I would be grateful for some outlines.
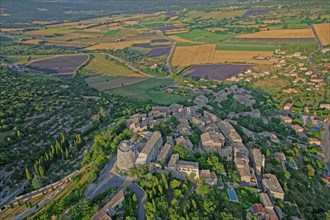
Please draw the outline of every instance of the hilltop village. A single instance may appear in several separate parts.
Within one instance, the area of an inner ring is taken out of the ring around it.
[[[212,219],[221,220],[319,220],[330,219],[330,102],[329,98],[330,44],[330,16],[327,2],[322,0],[270,1],[175,1],[110,1],[85,0],[81,1],[1,0],[0,13],[0,219],[145,220],[161,219],[168,220]]]
[[[281,208],[276,205],[275,200],[284,200],[285,193],[276,175],[264,172],[266,164],[265,155],[257,148],[250,144],[246,146],[232,124],[237,123],[230,119],[221,120],[216,114],[212,113],[213,108],[211,102],[224,100],[230,94],[234,94],[234,99],[245,105],[251,106],[256,102],[248,90],[234,86],[214,93],[212,101],[204,95],[200,95],[195,98],[192,106],[188,107],[178,104],[173,104],[167,107],[163,106],[154,106],[148,113],[132,115],[127,121],[127,126],[133,133],[132,139],[124,140],[118,146],[116,162],[113,171],[119,175],[127,175],[134,169],[146,167],[149,173],[162,173],[171,174],[175,179],[192,181],[197,183],[196,193],[198,193],[198,185],[205,184],[210,187],[214,187],[222,189],[227,189],[228,197],[232,202],[240,202],[235,192],[235,188],[242,186],[254,187],[259,196],[259,202],[252,205],[249,210],[255,215],[267,219],[281,219],[283,215]],[[215,171],[201,168],[198,162],[186,160],[179,157],[182,152],[192,155],[197,153],[216,154],[225,161],[233,163],[239,177],[239,183],[228,181],[224,182],[223,178],[227,176],[228,171],[224,170],[219,176]],[[125,195],[123,191],[119,191],[121,199],[115,196],[117,201],[112,200],[106,205],[112,216],[117,215],[116,208],[120,207]],[[280,152],[275,152],[275,159],[284,164],[288,163],[284,154]],[[250,112],[243,112],[240,114],[260,118],[260,110],[254,109]],[[108,213],[103,209],[93,217],[93,219],[108,218]],[[174,128],[170,132],[162,132],[163,129],[158,130],[162,124],[168,124]],[[268,135],[277,140],[275,135],[264,132],[258,135]],[[194,144],[191,140],[194,135],[199,135]]]

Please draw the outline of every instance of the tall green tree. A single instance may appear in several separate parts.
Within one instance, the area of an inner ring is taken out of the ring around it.
[[[30,171],[27,167],[26,165],[25,167],[26,178],[29,180],[30,180],[34,177],[33,176]]]

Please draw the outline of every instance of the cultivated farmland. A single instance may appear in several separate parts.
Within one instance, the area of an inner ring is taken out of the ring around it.
[[[250,34],[243,34],[236,37],[232,40],[245,41],[268,41],[289,42],[294,41],[298,42],[315,41],[315,37],[313,32],[312,29],[284,29],[280,30],[274,30],[262,31]]]
[[[244,65],[224,64],[215,64],[211,65],[194,65],[185,70],[182,74],[182,76],[186,76],[187,77],[196,79],[205,78],[209,78],[217,80],[225,80],[231,77],[236,75],[242,71],[247,69],[251,67],[253,65]]]
[[[172,66],[187,66],[197,64],[208,64],[223,63],[227,62],[232,63],[232,62],[243,63],[266,64],[272,63],[268,59],[262,60],[258,60],[253,57],[257,56],[264,57],[268,57],[272,56],[272,51],[249,51],[219,50],[215,50],[216,45],[212,45],[208,45],[188,46],[177,47],[174,52],[171,62]]]
[[[212,63],[214,59],[214,53],[216,45],[198,45],[200,46],[195,46],[179,47],[175,48],[175,50],[172,59],[172,65],[177,66],[188,66],[194,64],[201,64]]]
[[[314,24],[313,27],[318,39],[323,46],[330,45],[330,23],[325,23],[323,24]]]
[[[88,55],[64,55],[62,56],[58,56],[41,60],[35,61],[27,65],[26,67],[33,70],[43,72],[50,74],[73,74],[76,69],[77,68],[81,65],[88,59]]]

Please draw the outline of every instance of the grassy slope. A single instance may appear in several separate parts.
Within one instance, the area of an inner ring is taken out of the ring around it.
[[[168,86],[174,82],[170,79],[155,79],[151,78],[141,82],[132,85],[124,86],[107,92],[109,93],[124,96],[137,100],[145,101],[150,100],[154,103],[157,104],[169,105],[175,102],[183,102],[188,98],[182,96],[168,93],[159,88]]]

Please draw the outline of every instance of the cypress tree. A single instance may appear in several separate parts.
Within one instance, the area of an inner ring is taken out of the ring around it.
[[[27,167],[26,165],[25,167],[26,178],[29,180],[31,180],[33,178],[31,172],[30,171]]]
[[[40,164],[39,169],[39,173],[42,178],[44,178],[45,177],[45,173],[44,169]]]

